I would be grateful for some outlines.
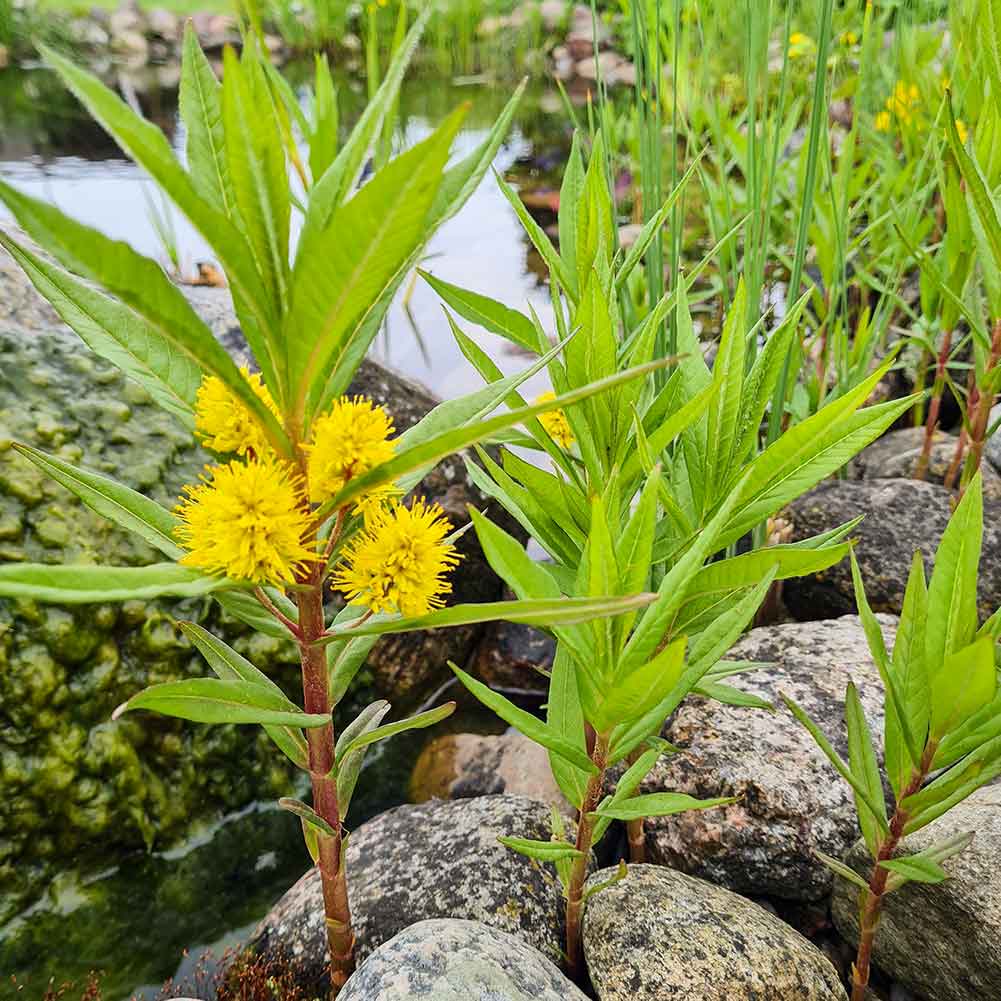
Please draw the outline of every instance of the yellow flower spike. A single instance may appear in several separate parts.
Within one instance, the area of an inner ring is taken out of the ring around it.
[[[363,605],[375,613],[400,613],[406,616],[419,616],[444,605],[443,596],[451,593],[451,585],[445,576],[461,559],[455,547],[444,541],[453,529],[440,507],[418,500],[409,507],[397,504],[373,513],[365,528],[349,542],[343,559],[331,577],[331,585],[343,591],[350,603]]]
[[[884,132],[889,132],[890,130],[891,119],[889,111],[882,111],[877,113],[874,120],[874,126],[877,131]]]
[[[538,416],[539,421],[551,438],[565,449],[569,449],[574,442],[574,438],[568,421],[563,410],[558,408]],[[536,398],[534,403],[542,403],[555,398],[555,394],[547,391]]]
[[[849,30],[847,30],[840,35],[840,40],[843,45],[850,47],[852,47],[858,44],[859,38],[856,32]]]
[[[396,444],[388,439],[394,432],[393,420],[383,408],[360,396],[352,398],[342,397],[334,403],[330,411],[314,422],[310,443],[304,447],[307,452],[307,471],[311,502],[320,504],[336,495],[349,480],[392,458]],[[386,499],[396,491],[390,484],[379,491],[381,498]]]
[[[969,134],[968,129],[963,120],[957,119],[955,122],[956,130],[961,144],[965,145]]]
[[[241,456],[251,453],[258,456],[268,455],[270,447],[265,431],[255,417],[217,376],[208,376],[203,379],[196,396],[195,419],[196,431],[204,446],[218,453],[234,453]],[[248,367],[241,367],[240,371],[255,393],[275,416],[281,418],[278,409],[260,374],[249,372]]]
[[[188,552],[179,562],[202,570],[260,584],[294,583],[296,574],[318,558],[304,543],[312,525],[312,517],[304,501],[299,480],[287,465],[271,460],[252,459],[208,468],[200,483],[187,485],[184,497],[174,510],[180,521],[174,532],[176,539]]]

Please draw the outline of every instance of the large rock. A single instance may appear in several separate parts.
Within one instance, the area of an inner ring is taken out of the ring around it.
[[[857,682],[870,728],[878,735],[882,730],[882,688],[858,618],[846,617],[831,621],[786,624],[754,629],[735,646],[728,659],[760,661],[771,665],[740,676],[735,686],[774,703],[776,712],[735,708],[697,697],[688,698],[664,727],[662,734],[681,751],[661,759],[641,786],[641,792],[678,791],[699,797],[736,796],[740,801],[726,807],[646,820],[648,858],[739,892],[799,900],[818,900],[830,890],[831,875],[815,856],[815,850],[842,855],[858,836],[852,794],[807,733],[784,707],[779,692],[786,692],[808,712],[843,755],[847,753],[842,703],[848,680]],[[894,619],[879,616],[889,643],[893,639]]]
[[[485,1001],[586,1001],[586,996],[562,974],[556,966],[520,938],[475,921],[454,919],[434,919],[419,921],[379,947],[350,978],[339,995],[339,1001],[407,1001],[424,998],[434,1001],[470,1001],[475,998]]]
[[[555,640],[542,631],[523,624],[499,621],[489,624],[484,630],[478,647],[470,663],[470,672],[493,688],[518,693],[541,695],[548,691],[548,674],[551,669],[555,653]],[[504,597],[514,597],[507,590]]]
[[[549,840],[549,807],[540,802],[517,796],[500,795],[450,802],[435,801],[395,808],[362,825],[350,837],[346,856],[358,962],[414,922],[432,918],[459,918],[480,921],[499,931],[513,934],[557,963],[560,959],[564,917],[561,885],[553,866],[537,863],[502,846],[496,838],[506,835]],[[301,967],[304,987],[323,988],[327,951],[319,874],[315,867],[288,891],[258,927],[251,944],[262,954],[285,954]]]
[[[951,513],[950,494],[943,486],[902,478],[858,482],[827,481],[791,503],[786,515],[793,525],[793,542],[834,528],[861,514],[867,517],[852,533],[858,540],[855,550],[870,603],[875,610],[896,614],[900,612],[912,555],[920,548],[929,574],[932,560]],[[783,583],[783,597],[790,612],[798,619],[811,620],[853,613],[856,607],[849,562],[845,560],[812,576],[789,580]],[[1001,605],[1001,502],[985,500],[983,553],[980,566],[980,613],[985,618]]]
[[[445,734],[434,739],[424,748],[415,765],[410,784],[410,797],[415,803],[433,799],[463,799],[502,793],[525,796],[558,807],[569,814],[571,809],[554,780],[547,750],[515,730],[498,735],[462,734]]]
[[[668,868],[646,865],[631,865],[626,877],[589,898],[584,915],[583,940],[588,970],[599,1001],[799,1001],[845,1001],[845,992],[832,965],[815,946],[769,911],[740,896]],[[612,869],[594,873],[588,884],[592,886],[611,877]]]
[[[943,863],[950,879],[938,885],[911,883],[884,899],[883,917],[874,945],[874,963],[916,993],[933,1001],[981,1001],[1001,997],[1001,877],[997,868],[1001,851],[1001,788],[992,787],[984,789],[905,841],[905,851],[912,853],[957,833],[975,832],[973,843],[963,853]],[[858,943],[857,890],[840,878],[835,883],[832,907],[835,924],[846,938]],[[846,861],[868,880],[871,866],[862,843],[854,845]]]
[[[985,456],[997,472],[1001,473],[1001,433],[995,433],[987,442],[985,448]],[[992,427],[1001,417],[1001,403],[998,403],[992,408],[989,421],[989,427]]]

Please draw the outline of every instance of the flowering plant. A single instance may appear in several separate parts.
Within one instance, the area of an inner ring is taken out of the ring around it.
[[[649,595],[517,601],[443,607],[457,555],[451,526],[437,507],[404,497],[442,457],[493,434],[629,381],[656,366],[642,366],[540,403],[495,413],[544,362],[439,407],[396,438],[389,413],[345,392],[394,295],[436,227],[456,211],[480,181],[505,133],[520,94],[514,96],[481,146],[449,168],[446,161],[464,109],[454,112],[433,135],[390,162],[356,191],[356,178],[396,94],[425,18],[408,33],[373,100],[342,147],[337,151],[329,72],[318,62],[316,120],[299,122],[310,147],[307,172],[288,126],[303,113],[250,37],[240,58],[227,48],[221,86],[188,27],[179,99],[187,135],[187,167],[179,164],[160,129],[135,114],[105,85],[52,51],[48,62],[133,159],[147,170],[210,243],[225,271],[241,326],[260,371],[240,370],[156,262],[1,182],[0,197],[46,257],[2,233],[0,241],[88,347],[125,370],[218,457],[172,511],[100,474],[31,448],[14,446],[98,513],[139,535],[166,556],[166,562],[144,567],[15,565],[0,566],[0,595],[63,603],[104,602],[138,597],[210,595],[230,613],[271,635],[290,635],[299,647],[303,689],[301,707],[244,657],[193,622],[180,625],[217,676],[154,685],[129,699],[117,712],[147,709],[197,722],[258,724],[312,783],[312,806],[290,798],[281,804],[301,817],[305,839],[321,874],[334,993],[353,969],[353,940],[345,865],[345,819],[368,746],[401,730],[430,725],[453,711],[451,703],[407,719],[383,724],[390,704],[376,701],[336,735],[331,716],[379,635],[418,628],[461,625],[500,617],[532,623],[572,623],[646,604]],[[343,590],[349,603],[330,621],[323,604],[327,585]],[[292,207],[303,211],[301,235],[291,254]],[[303,198],[293,197],[289,166],[298,173]]]

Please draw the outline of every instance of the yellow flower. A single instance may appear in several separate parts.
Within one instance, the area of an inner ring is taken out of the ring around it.
[[[789,46],[788,53],[789,57],[794,59],[809,56],[814,51],[815,43],[811,37],[800,32],[792,32],[789,37]]]
[[[903,125],[910,125],[914,118],[914,113],[917,108],[920,95],[916,84],[906,84],[902,81],[898,81],[895,85],[893,92],[887,99],[885,104],[886,110],[898,119]]]
[[[889,111],[882,111],[877,113],[874,120],[874,126],[877,131],[886,132],[890,131],[891,120]]]
[[[256,418],[217,376],[204,377],[198,390],[196,400],[196,431],[205,446],[219,453],[234,453],[243,457],[249,453],[259,456],[266,455],[270,448],[265,432]],[[255,393],[276,416],[280,416],[276,405],[259,374],[251,374],[245,366],[239,369]]]
[[[551,438],[565,449],[569,449],[574,439],[569,423],[562,409],[557,408],[551,411],[539,415],[538,419]],[[555,399],[555,393],[547,392],[536,398],[535,403],[542,403],[548,400]]]
[[[965,145],[969,134],[968,129],[963,120],[957,119],[955,122],[956,129],[961,143]]]
[[[840,40],[842,44],[850,47],[858,44],[858,36],[856,32],[850,30],[843,32],[840,36]]]
[[[398,504],[376,512],[361,532],[348,544],[343,562],[335,570],[331,580],[333,585],[342,590],[351,603],[364,605],[373,612],[398,612],[408,616],[422,615],[444,604],[442,596],[451,592],[451,585],[444,577],[461,559],[454,547],[444,541],[453,529],[440,508],[418,500],[408,508]]]
[[[235,462],[209,468],[201,483],[189,485],[175,512],[181,520],[175,531],[176,538],[188,551],[180,562],[203,570],[257,583],[281,584],[294,582],[296,573],[317,556],[303,544],[311,525],[311,516],[302,496],[299,483],[289,467],[271,460],[252,459],[245,463]]]
[[[392,458],[396,444],[388,439],[394,432],[393,421],[382,407],[374,406],[371,400],[357,396],[352,399],[344,396],[334,403],[330,411],[316,420],[313,426],[311,443],[305,446],[308,462],[307,471],[311,501],[319,504],[335,496],[349,480]],[[383,499],[396,491],[389,485],[379,491]]]

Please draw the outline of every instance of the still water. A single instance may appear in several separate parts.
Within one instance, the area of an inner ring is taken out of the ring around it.
[[[98,871],[79,871],[71,857],[45,895],[0,931],[0,998],[39,999],[49,981],[82,983],[89,970],[102,971],[103,1001],[156,997],[165,978],[189,976],[208,946],[217,954],[240,939],[306,867],[297,820],[262,803],[252,805],[191,833],[186,843],[161,852],[112,858]],[[5,180],[155,258],[166,258],[151,221],[151,206],[163,206],[148,179],[92,125],[44,69],[0,73],[0,174]],[[424,266],[448,281],[477,290],[522,309],[530,302],[547,326],[551,317],[548,293],[529,268],[529,249],[512,211],[489,175],[459,214],[439,231],[429,246]],[[480,380],[455,346],[434,293],[418,280],[406,300],[395,302],[372,354],[445,398],[478,388]],[[511,90],[489,81],[467,84],[424,77],[409,81],[403,92],[395,141],[401,149],[422,139],[461,101],[472,103],[453,155],[461,156],[482,142]],[[557,157],[568,141],[559,101],[536,86],[526,94],[515,125],[493,164],[502,174],[540,157]],[[373,759],[365,786],[373,791],[356,821],[406,799],[407,768],[420,749],[413,741]],[[169,87],[140,90],[144,111],[163,127],[176,150],[183,151],[184,135],[176,114],[176,93]],[[212,259],[209,249],[184,218],[169,215],[183,271],[192,273],[197,262]],[[523,367],[526,361],[509,350],[507,343],[473,327],[468,329],[508,373]],[[347,79],[341,81],[342,120],[350,121],[362,104],[359,86]],[[74,1001],[80,989],[66,994],[66,1001]]]

